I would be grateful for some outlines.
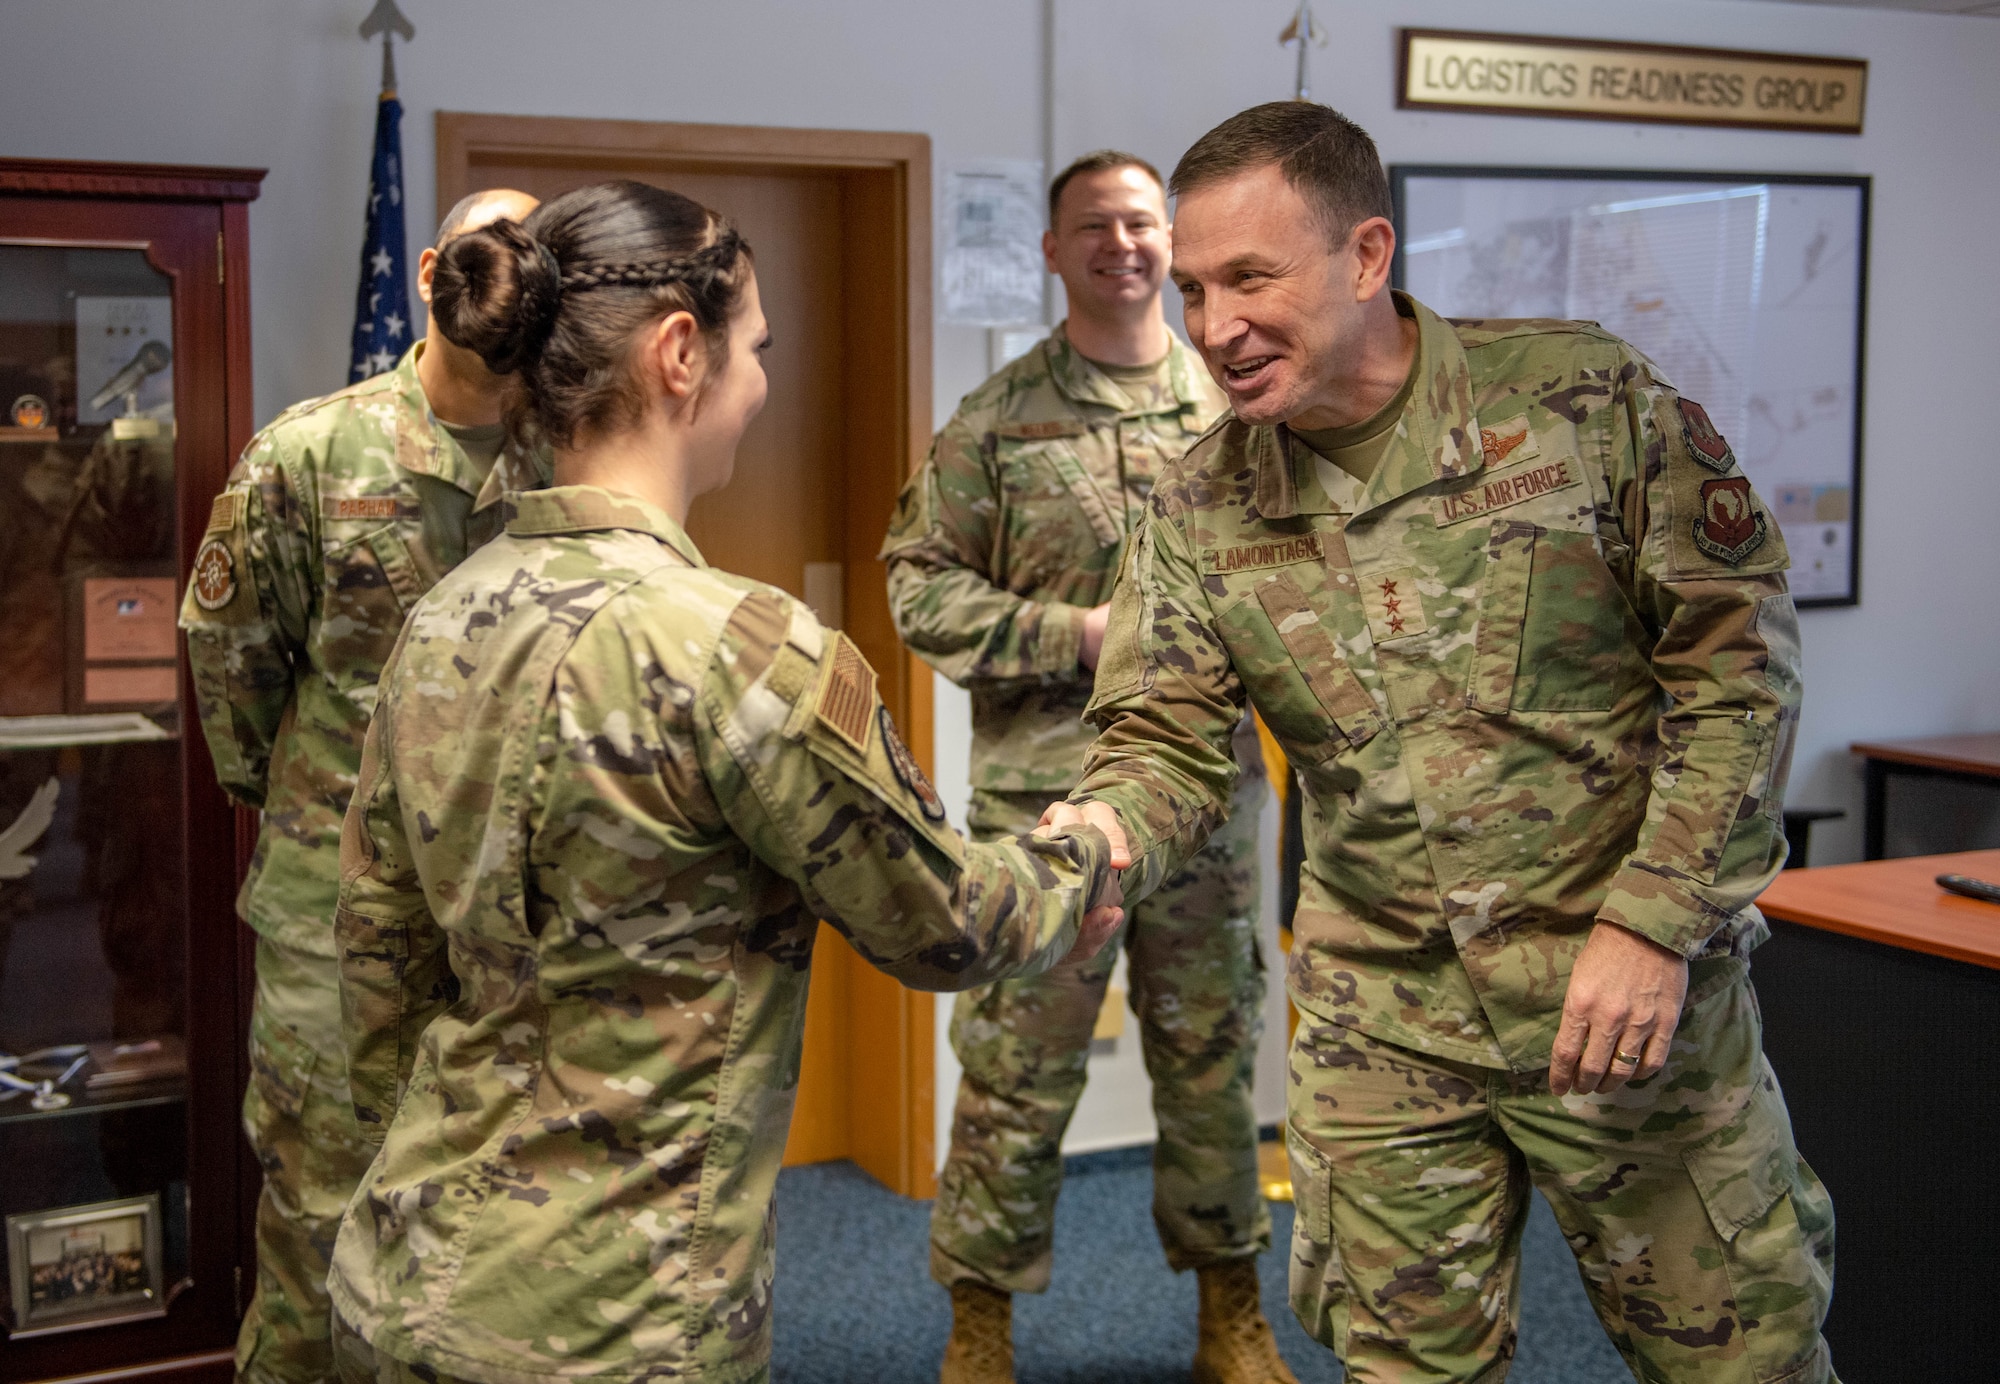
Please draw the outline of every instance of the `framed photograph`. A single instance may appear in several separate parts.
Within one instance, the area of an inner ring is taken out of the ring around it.
[[[66,630],[65,709],[72,714],[130,711],[160,712],[172,707],[178,695],[177,633],[178,591],[172,567],[154,563],[98,564],[66,575]]]
[[[149,1195],[6,1217],[12,1312],[11,1335],[17,1338],[160,1316],[166,1312],[159,1195]]]
[[[1394,282],[1443,316],[1484,318],[1549,317],[1595,321],[1643,351],[1686,396],[1702,404],[1779,521],[1792,556],[1791,588],[1800,607],[1858,604],[1864,349],[1871,179],[1859,176],[1400,165],[1390,170],[1398,237]]]

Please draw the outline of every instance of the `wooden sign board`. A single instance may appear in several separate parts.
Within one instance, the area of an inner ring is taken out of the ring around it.
[[[1865,60],[1503,34],[1403,29],[1397,103],[1401,108],[1861,134],[1867,70]]]

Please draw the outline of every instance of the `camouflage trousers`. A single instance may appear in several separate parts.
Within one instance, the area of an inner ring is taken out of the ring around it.
[[[967,991],[957,999],[949,1036],[963,1068],[949,1149],[931,1221],[932,1276],[943,1285],[972,1277],[1011,1292],[1043,1292],[1050,1281],[1054,1213],[1062,1176],[1060,1142],[1085,1086],[1089,1044],[1120,945],[1124,947],[1159,1136],[1154,1153],[1154,1220],[1169,1262],[1176,1271],[1256,1253],[1270,1243],[1270,1217],[1259,1190],[1252,1080],[1267,985],[1258,940],[1257,820],[1264,780],[1252,778],[1229,821],[1187,867],[1129,910],[1122,932],[1086,965]],[[1052,795],[975,791],[969,821],[972,838],[984,841],[1031,831]]]
[[[427,1365],[417,1367],[380,1352],[336,1311],[332,1318],[333,1378],[340,1384],[473,1384],[464,1377],[445,1373]]]
[[[253,1384],[319,1384],[334,1377],[331,1341],[331,1307],[325,1284],[341,1214],[373,1157],[354,1121],[345,1071],[337,960],[307,954],[260,937],[256,957],[257,991],[250,1032],[251,1081],[244,1102],[245,1129],[264,1174],[255,1225],[257,1272],[254,1291],[237,1340],[237,1376]]]
[[[1822,1384],[1835,1379],[1820,1329],[1833,1284],[1833,1211],[1825,1189],[1795,1150],[1786,1105],[1761,1050],[1761,1024],[1744,960],[1726,957],[1694,962],[1690,994],[1667,1065],[1653,1078],[1605,1095],[1552,1097],[1545,1071],[1514,1074],[1423,1056],[1311,1018],[1298,1027],[1291,1053],[1290,1148],[1297,1210],[1290,1273],[1292,1307],[1307,1331],[1339,1354],[1352,1384],[1504,1380],[1516,1345],[1520,1244],[1530,1183],[1544,1193],[1570,1245],[1601,1324],[1636,1378],[1649,1384]]]

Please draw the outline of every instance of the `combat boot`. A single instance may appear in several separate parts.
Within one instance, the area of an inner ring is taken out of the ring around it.
[[[954,1323],[941,1368],[940,1384],[1014,1384],[1013,1351],[1011,1336],[1011,1294],[975,1280],[961,1280],[950,1287]]]
[[[1279,1355],[1269,1323],[1262,1313],[1256,1262],[1253,1258],[1237,1258],[1200,1267],[1197,1271],[1199,1286],[1199,1338],[1192,1369],[1192,1384],[1297,1384],[1296,1378]]]

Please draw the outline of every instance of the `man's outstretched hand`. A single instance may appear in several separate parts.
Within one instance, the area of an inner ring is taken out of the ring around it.
[[[1107,837],[1112,851],[1111,866],[1117,872],[1131,867],[1132,860],[1127,840],[1115,811],[1105,804],[1092,801],[1079,806],[1066,801],[1059,801],[1050,805],[1043,813],[1038,826],[1038,833],[1045,834],[1064,827],[1082,825],[1096,827]]]
[[[1573,968],[1550,1068],[1550,1087],[1554,1095],[1608,1093],[1629,1081],[1649,1079],[1665,1065],[1688,985],[1688,964],[1682,956],[1614,923],[1597,922]]]
[[[1106,883],[1086,915],[1073,948],[1059,966],[1076,966],[1091,959],[1125,921],[1120,873],[1131,865],[1129,848],[1115,813],[1107,806],[1097,803],[1086,804],[1080,809],[1062,801],[1051,805],[1043,814],[1035,834],[1046,836],[1063,827],[1086,825],[1098,828],[1106,837],[1111,847],[1111,868]]]

